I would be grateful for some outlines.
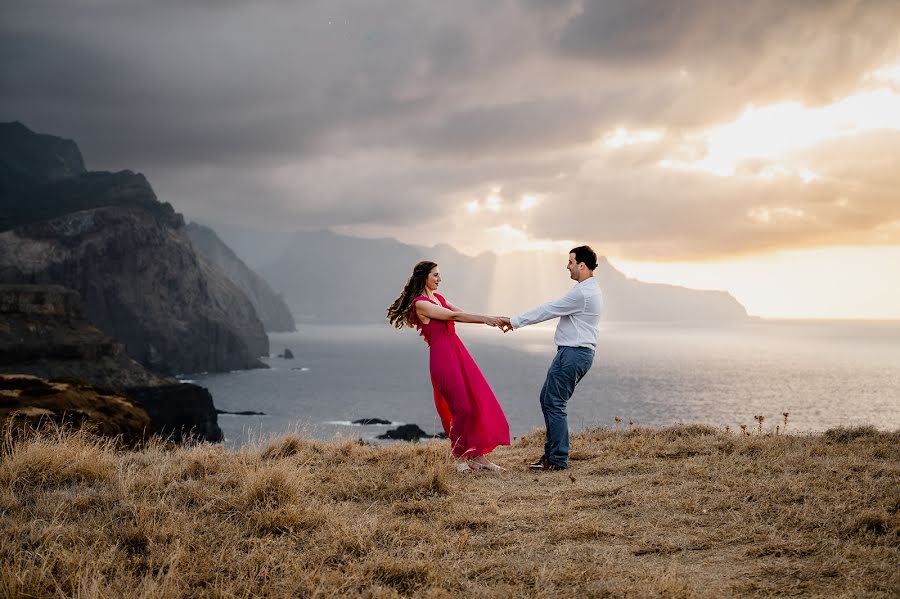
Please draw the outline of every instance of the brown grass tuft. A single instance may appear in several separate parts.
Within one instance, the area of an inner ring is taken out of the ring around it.
[[[859,439],[877,439],[884,436],[891,436],[891,433],[884,433],[871,426],[859,426],[855,427],[840,427],[827,430],[823,433],[825,439],[833,443],[850,443]]]
[[[537,430],[493,456],[507,472],[457,475],[446,442],[375,446],[348,441],[321,442],[291,435],[234,453],[206,443],[180,448],[152,442],[132,452],[72,431],[43,432],[3,445],[0,463],[0,597],[248,597],[252,596],[463,597],[711,597],[752,595],[895,597],[900,579],[900,435],[868,429],[835,429],[819,436],[732,434],[699,424],[656,429],[590,430],[572,437],[572,468],[567,472],[532,473],[526,466],[543,439]]]

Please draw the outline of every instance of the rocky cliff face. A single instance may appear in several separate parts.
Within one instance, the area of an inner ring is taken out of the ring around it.
[[[3,166],[0,170],[0,190],[8,190],[14,188],[26,188],[36,183],[58,180],[85,173],[85,168],[82,156],[74,141],[49,135],[36,134],[19,122],[11,123],[0,123],[0,162]],[[9,215],[4,209],[0,214],[0,220]],[[0,194],[1,203],[6,194]]]
[[[25,422],[32,423],[44,415],[59,423],[67,413],[70,422],[99,425],[98,433],[109,435],[124,435],[133,440],[153,433],[181,443],[189,434],[197,439],[214,442],[222,441],[222,432],[217,423],[217,414],[210,393],[202,387],[155,375],[127,356],[123,345],[109,338],[83,317],[78,294],[72,290],[57,286],[0,286],[0,379],[7,376],[9,391],[0,403],[0,420],[18,410]],[[47,380],[34,382],[23,375],[35,375]],[[11,393],[16,389],[26,389],[20,393]],[[0,381],[0,396],[4,388]]]
[[[125,344],[128,354],[145,366],[159,373],[218,371],[264,367],[257,357],[268,354],[268,339],[250,301],[225,275],[198,257],[186,233],[182,217],[167,204],[159,203],[144,176],[126,171],[115,173],[91,173],[79,171],[80,155],[61,139],[22,133],[20,124],[0,126],[0,145],[13,141],[31,149],[24,155],[5,147],[0,152],[0,205],[6,218],[0,225],[0,284],[58,284],[78,291],[88,317],[102,332]],[[54,167],[53,152],[65,154],[57,160],[62,166]],[[69,148],[68,155],[58,148]]]
[[[195,249],[200,255],[228,277],[249,299],[260,318],[266,331],[275,332],[296,331],[294,319],[282,297],[274,292],[267,282],[249,268],[217,235],[212,229],[196,223],[189,223],[185,229]]]
[[[212,398],[208,390],[198,385],[183,383],[162,386],[134,388],[125,390],[126,395],[140,404],[149,415],[153,423],[156,434],[175,443],[181,443],[190,439],[213,442],[221,442],[224,436],[217,422],[217,415]]]
[[[128,356],[123,345],[112,340],[82,316],[79,295],[72,290],[57,286],[12,286],[0,285],[0,373],[23,373],[48,378],[62,377],[86,381],[105,388],[118,388],[154,385],[176,382],[152,374]]]

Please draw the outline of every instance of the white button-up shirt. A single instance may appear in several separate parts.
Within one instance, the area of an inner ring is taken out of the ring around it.
[[[592,276],[577,284],[562,298],[548,302],[517,316],[511,318],[511,326],[515,329],[559,317],[554,340],[557,346],[596,348],[598,337],[598,326],[603,303],[602,294],[596,278]]]

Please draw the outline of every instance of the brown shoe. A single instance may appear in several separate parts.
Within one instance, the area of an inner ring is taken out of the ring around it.
[[[536,470],[544,470],[544,464],[548,462],[546,457],[543,456],[534,462],[529,464],[529,469]]]
[[[549,461],[546,457],[542,457],[539,461],[529,465],[530,470],[543,471],[556,471],[565,470],[565,468]]]

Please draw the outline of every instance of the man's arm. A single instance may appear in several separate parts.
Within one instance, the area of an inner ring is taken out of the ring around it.
[[[566,295],[559,299],[547,302],[539,306],[510,319],[510,323],[513,329],[515,329],[534,324],[562,316],[575,313],[583,309],[585,301],[584,295],[580,289],[572,289]]]

